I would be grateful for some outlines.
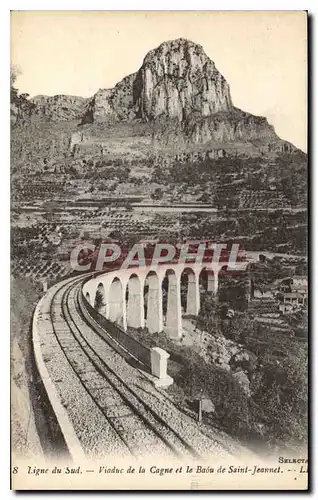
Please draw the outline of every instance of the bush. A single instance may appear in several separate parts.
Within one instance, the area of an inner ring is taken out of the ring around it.
[[[254,421],[261,421],[265,423],[266,427],[266,440],[272,442],[288,444],[300,443],[306,441],[308,430],[308,353],[307,346],[302,346],[294,353],[289,353],[283,361],[275,366],[269,364],[265,367],[261,376],[255,379],[252,385],[253,396],[251,402],[251,413]]]

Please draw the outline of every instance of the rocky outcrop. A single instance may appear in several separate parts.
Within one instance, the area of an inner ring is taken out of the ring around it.
[[[184,163],[189,162],[193,163],[200,162],[210,159],[215,159],[224,158],[228,156],[227,152],[223,148],[215,149],[210,149],[206,151],[181,151],[173,156],[163,156],[158,154],[153,157],[153,164],[156,166],[168,166],[174,163]]]
[[[70,139],[69,150],[72,152],[74,152],[75,146],[82,143],[84,138],[83,132],[73,132]]]
[[[275,153],[291,153],[295,152],[297,148],[292,144],[291,143],[286,141],[281,140],[272,143],[268,143],[264,145],[260,145],[258,150],[262,153],[274,152]]]
[[[129,122],[133,127],[137,120],[147,125],[152,136],[152,147],[186,150],[193,149],[193,145],[208,144],[216,150],[224,149],[225,144],[245,143],[255,149],[257,154],[271,152],[292,152],[292,146],[279,139],[265,118],[249,114],[233,106],[229,85],[200,45],[182,38],[165,42],[146,55],[140,68],[137,72],[123,78],[113,89],[101,89],[90,99],[61,95],[51,97],[39,96],[32,99],[32,103],[35,107],[33,113],[55,121],[79,120],[81,125],[97,122],[106,122],[111,125],[117,122]]]
[[[250,382],[248,377],[244,371],[240,370],[239,370],[233,374],[233,378],[240,388],[247,398],[250,398],[251,394],[250,386]]]
[[[97,121],[127,120],[135,118],[137,113],[133,100],[134,88],[134,83],[136,79],[136,74],[133,74],[126,77],[112,89],[100,89],[88,103],[81,123],[84,123]]]
[[[209,59],[201,46],[185,39],[178,39],[169,42],[165,42],[147,54],[139,71],[140,89],[140,94],[138,98],[138,110],[142,118],[148,121],[164,116],[169,119],[176,118],[181,122],[188,119],[194,113],[198,113],[202,116],[209,116],[217,112],[230,110],[232,105],[229,86],[224,78],[216,68],[214,62]]]
[[[30,100],[35,106],[33,114],[42,116],[54,121],[62,121],[77,120],[81,119],[85,111],[85,106],[87,99],[82,97],[65,95],[46,96],[42,95],[38,95]]]
[[[271,141],[278,138],[277,137],[273,127],[269,125],[266,118],[252,115],[244,112],[236,108],[232,108],[230,111],[217,113],[208,117],[195,116],[190,118],[186,125],[186,135],[195,143],[207,142],[211,140],[221,142],[246,141],[260,140]]]
[[[196,113],[202,116],[209,116],[215,113],[232,109],[232,104],[229,86],[225,79],[205,53],[202,47],[186,39],[179,39],[163,43],[158,47],[147,54],[139,71],[126,77],[112,89],[100,89],[87,106],[84,122],[96,120],[113,118],[126,119],[141,118],[145,121],[153,121],[159,118],[175,119],[179,122],[183,122]]]
[[[147,54],[139,71],[126,77],[112,89],[102,89],[88,102],[82,123],[104,120],[129,120],[140,119],[152,125],[155,139],[169,145],[176,143],[186,146],[191,143],[247,141],[258,139],[269,141],[278,139],[273,128],[268,123],[266,118],[254,116],[235,108],[232,103],[229,86],[225,79],[205,53],[201,46],[183,38],[165,42]]]

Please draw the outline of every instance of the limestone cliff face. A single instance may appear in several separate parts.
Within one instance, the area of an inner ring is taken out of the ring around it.
[[[141,87],[140,95],[138,101],[138,106],[141,117],[148,121],[163,116],[170,118],[177,118],[180,122],[186,120],[194,111],[202,116],[207,116],[220,111],[227,111],[231,109],[232,105],[229,86],[224,78],[216,68],[214,63],[208,58],[201,46],[184,39],[178,39],[170,42],[164,42],[157,48],[148,53],[139,72]]]
[[[100,89],[88,103],[87,103],[85,111],[82,118],[82,123],[97,121],[102,120],[116,116],[110,103],[111,89]]]
[[[126,77],[112,89],[100,89],[87,105],[83,123],[104,120],[128,120],[141,119],[152,126],[157,140],[182,143],[230,142],[240,140],[247,141],[256,139],[267,140],[277,139],[276,134],[265,118],[251,115],[235,108],[232,103],[229,85],[206,54],[201,46],[185,39],[179,39],[163,43],[147,54],[139,71]]]
[[[136,74],[133,74],[126,77],[122,80],[112,89],[100,89],[86,105],[86,108],[83,119],[83,123],[88,122],[111,120],[128,120],[136,117],[136,108],[133,101],[134,89],[134,85],[136,78]]]
[[[85,121],[97,121],[109,118],[129,119],[140,118],[149,123],[159,118],[176,119],[180,122],[185,122],[194,112],[204,117],[222,111],[229,111],[232,107],[229,85],[206,54],[201,46],[183,38],[163,43],[158,47],[147,54],[139,71],[126,77],[112,89],[100,89],[88,104]]]
[[[270,141],[278,138],[277,137],[273,127],[269,125],[266,118],[252,115],[244,112],[234,107],[231,111],[223,113],[217,113],[205,118],[200,117],[190,118],[186,125],[186,135],[195,143],[206,142],[212,139],[219,142],[246,141],[261,140]]]

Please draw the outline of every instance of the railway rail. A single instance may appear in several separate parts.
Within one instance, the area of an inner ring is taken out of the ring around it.
[[[57,290],[52,299],[50,308],[53,330],[59,345],[70,367],[86,392],[103,415],[105,422],[111,426],[123,445],[123,450],[134,456],[142,456],[151,454],[167,456],[191,456],[198,457],[196,450],[158,415],[107,363],[107,359],[111,359],[114,355],[114,349],[104,341],[103,357],[99,354],[85,334],[91,328],[85,321],[80,309],[79,296],[81,292],[81,284],[76,281],[72,285],[68,283]]]
[[[212,455],[221,459],[239,453],[242,447],[235,440],[203,425],[199,425],[193,417],[178,407],[165,391],[154,387],[145,371],[146,367],[136,363],[136,358],[107,332],[87,310],[83,299],[82,286],[86,275],[68,279],[55,285],[42,297],[35,310],[33,321],[33,345],[38,369],[70,453],[75,461],[85,458],[104,459],[108,457],[160,457],[164,459],[176,457],[200,459]]]

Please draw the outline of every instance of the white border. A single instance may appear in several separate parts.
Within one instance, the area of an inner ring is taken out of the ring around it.
[[[200,1],[190,2],[185,0],[181,2],[170,0],[152,1],[136,1],[132,2],[120,0],[112,1],[93,0],[89,2],[81,0],[74,2],[63,0],[48,1],[44,3],[38,0],[20,1],[16,0],[11,2],[3,0],[1,4],[0,19],[1,52],[0,50],[2,72],[0,97],[2,101],[0,117],[1,121],[1,136],[2,173],[0,186],[1,190],[0,197],[2,204],[1,218],[2,228],[1,233],[5,240],[1,245],[1,262],[2,266],[1,279],[1,354],[3,358],[0,363],[2,388],[1,402],[9,403],[10,397],[9,381],[10,365],[9,352],[10,348],[9,333],[9,296],[8,291],[10,279],[9,266],[9,206],[10,202],[9,183],[9,85],[10,45],[9,10],[308,10],[314,17],[313,25],[316,25],[317,1],[312,0],[307,2],[292,0],[285,2],[274,0],[268,0],[264,2],[226,0],[220,1]],[[9,404],[1,414],[1,480],[2,498],[9,496],[9,453],[10,447],[9,438],[10,434],[9,425]],[[317,397],[314,397],[318,371],[315,365],[314,355],[317,351],[316,335],[318,331],[317,314],[313,316],[311,339],[312,343],[311,354],[312,374],[314,378],[311,383],[312,389],[311,420],[314,456],[314,461],[317,465],[317,448],[316,433],[312,427],[317,421]],[[313,95],[312,98],[312,126],[311,161],[312,177],[311,190],[313,191],[318,182],[315,149],[317,142],[317,130],[314,126],[314,122],[317,115],[317,106]],[[313,53],[312,62],[312,94],[317,84],[316,72],[317,66],[317,31],[313,28],[311,43]],[[316,196],[312,193],[313,206],[311,215],[312,221],[312,256],[315,256],[318,219]],[[318,269],[313,260],[312,268],[313,278],[310,276],[312,292],[312,304],[315,304],[314,284],[316,283]],[[271,499],[278,498],[281,494],[269,493]],[[81,498],[92,498],[92,493],[86,493]],[[234,498],[237,494],[225,494],[223,497]],[[37,493],[36,498],[43,495]],[[107,496],[114,496],[110,492]]]

